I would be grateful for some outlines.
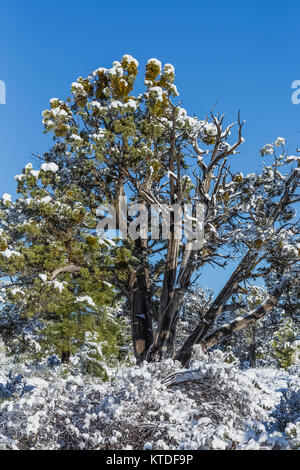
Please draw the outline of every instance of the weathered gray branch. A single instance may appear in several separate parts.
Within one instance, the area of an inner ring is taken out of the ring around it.
[[[277,304],[283,290],[283,287],[276,287],[266,301],[253,310],[247,315],[240,317],[210,333],[201,343],[204,350],[210,349],[217,344],[229,338],[232,334],[261,319],[271,311]]]
[[[51,281],[55,279],[55,277],[62,273],[75,273],[80,271],[81,267],[73,264],[69,264],[58,268],[51,273],[49,280],[51,280]]]

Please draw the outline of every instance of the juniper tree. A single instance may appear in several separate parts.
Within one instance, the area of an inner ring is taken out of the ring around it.
[[[120,296],[125,296],[130,306],[134,352],[138,360],[174,356],[174,343],[177,325],[184,297],[207,264],[223,269],[231,258],[235,260],[236,267],[226,283],[205,312],[200,312],[200,321],[175,356],[183,363],[188,362],[194,344],[199,343],[208,348],[265,315],[277,302],[282,292],[282,282],[286,273],[295,275],[295,264],[300,254],[295,252],[297,225],[291,206],[300,199],[296,194],[299,178],[299,159],[286,156],[282,137],[264,147],[262,155],[272,159],[259,174],[234,174],[230,167],[230,159],[236,158],[244,140],[242,136],[243,122],[238,114],[237,122],[225,124],[225,116],[212,111],[209,115],[191,117],[181,105],[176,87],[174,67],[154,59],[147,61],[144,79],[144,89],[140,90],[135,83],[138,72],[138,62],[127,54],[110,68],[99,68],[85,78],[79,77],[71,86],[71,97],[66,100],[51,98],[49,108],[42,113],[46,132],[53,132],[54,144],[44,156],[45,163],[55,163],[59,169],[59,179],[56,183],[62,194],[70,184],[78,191],[83,205],[90,214],[95,214],[99,205],[110,204],[116,209],[119,239],[111,249],[107,280],[114,285]],[[121,212],[119,201],[126,195],[130,203],[143,203],[147,208],[190,204],[193,230],[201,230],[200,243],[196,247],[191,240],[176,237],[176,218],[173,210],[169,210],[170,225],[168,236],[152,240],[147,231],[134,240],[120,237],[122,231],[132,220],[132,215]],[[292,245],[294,252],[283,255],[280,274],[268,300],[247,316],[212,332],[216,319],[228,305],[234,306],[231,300],[247,281],[259,276],[263,278],[274,269],[274,262],[268,258],[271,245],[276,246],[279,234],[283,239],[283,246]],[[153,340],[152,326],[152,312],[157,312],[158,327]],[[200,226],[197,211],[204,214],[204,223]],[[81,269],[81,261],[77,260],[75,269]],[[236,138],[231,134],[236,127]]]
[[[16,176],[18,183],[18,197],[14,203],[8,195],[3,196],[1,201],[0,270],[3,279],[2,283],[5,294],[1,318],[12,318],[12,324],[20,322],[27,324],[29,319],[35,320],[35,332],[41,346],[50,353],[59,353],[63,362],[68,362],[70,354],[74,353],[84,342],[85,332],[92,331],[98,334],[100,342],[106,341],[103,351],[108,357],[117,352],[117,339],[120,327],[117,321],[106,314],[105,306],[111,305],[115,297],[113,289],[106,281],[105,266],[109,248],[95,236],[95,217],[83,205],[78,188],[70,185],[61,192],[57,184],[59,180],[58,169],[56,163],[44,163],[39,170],[34,170],[31,164],[26,165],[22,173]]]

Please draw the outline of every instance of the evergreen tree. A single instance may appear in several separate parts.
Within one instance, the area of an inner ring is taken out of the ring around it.
[[[62,362],[68,362],[70,355],[76,352],[84,343],[86,332],[91,331],[98,335],[101,341],[106,340],[113,348],[107,351],[107,357],[111,357],[112,349],[117,347],[117,340],[121,323],[106,313],[106,306],[111,305],[115,298],[115,293],[111,285],[106,282],[106,267],[109,263],[109,245],[99,241],[95,232],[96,220],[92,213],[85,208],[78,187],[70,186],[61,191],[57,183],[60,178],[57,165],[42,163],[40,170],[34,170],[31,164],[27,165],[21,175],[17,175],[18,185],[18,198],[14,203],[4,195],[1,202],[1,244],[0,269],[4,277],[3,286],[5,294],[3,300],[2,319],[10,317],[13,323],[24,324],[19,333],[23,334],[29,319],[34,326],[33,330],[43,352],[60,354]]]
[[[69,197],[76,220],[58,230],[66,236],[69,228],[76,241],[70,251],[66,241],[60,241],[44,266],[39,266],[36,274],[50,273],[50,282],[54,282],[53,273],[60,268],[61,281],[74,282],[70,300],[72,307],[61,307],[67,318],[74,307],[75,297],[89,295],[95,304],[97,295],[103,295],[103,277],[112,284],[119,297],[125,296],[130,307],[134,353],[139,360],[173,356],[177,325],[184,297],[207,265],[223,268],[230,259],[235,259],[237,265],[227,282],[206,310],[199,313],[199,321],[175,356],[184,364],[189,361],[194,344],[199,343],[207,349],[263,317],[274,308],[289,283],[297,279],[299,255],[297,246],[298,224],[292,207],[299,199],[296,193],[299,182],[299,158],[286,155],[282,137],[264,147],[261,154],[272,161],[258,174],[232,174],[229,162],[244,141],[242,134],[243,123],[238,114],[236,139],[232,137],[233,124],[225,125],[225,116],[212,112],[202,119],[189,116],[178,100],[174,68],[170,63],[163,66],[157,58],[147,61],[144,80],[145,90],[137,94],[134,89],[139,63],[127,54],[110,68],[99,68],[86,78],[80,77],[71,86],[72,97],[66,100],[51,98],[49,108],[42,113],[45,130],[54,134],[54,145],[44,156],[45,168],[58,169],[53,189],[63,201]],[[145,204],[148,210],[155,203],[157,212],[165,203],[169,207],[190,205],[190,228],[198,231],[200,243],[195,247],[187,235],[181,239],[176,236],[175,210],[169,210],[170,225],[168,237],[161,233],[157,239],[149,239],[147,230],[136,239],[121,236],[125,228],[133,222],[133,214],[123,213],[119,200],[125,195],[130,203]],[[227,307],[235,311],[233,300],[244,284],[258,277],[264,278],[276,276],[266,300],[246,315],[213,331],[217,319]],[[111,246],[107,260],[95,239],[88,241],[86,230],[95,229],[99,205],[105,208],[107,203],[115,207],[119,239]],[[3,239],[4,246],[15,263],[22,263],[8,239]],[[63,221],[50,219],[47,230],[52,238]],[[157,312],[157,332],[153,340],[152,313]],[[279,239],[282,246],[279,266],[272,253],[278,249]],[[40,178],[49,178],[49,171],[42,170]],[[87,259],[92,261],[91,273],[87,265]],[[38,250],[38,245],[26,249]],[[71,229],[75,223],[76,235]],[[52,204],[46,201],[47,210]],[[41,199],[48,196],[44,191]]]
[[[295,324],[291,318],[283,318],[281,324],[279,328],[274,334],[271,343],[273,356],[276,360],[278,366],[283,368],[287,368],[296,363],[299,362],[300,346],[299,336],[300,332],[299,328]]]

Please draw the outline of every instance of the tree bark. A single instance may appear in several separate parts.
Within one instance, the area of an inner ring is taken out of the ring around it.
[[[62,351],[61,356],[61,363],[63,364],[67,364],[69,363],[70,355],[70,351]]]
[[[143,265],[142,269],[137,272],[135,281],[130,293],[131,316],[132,336],[135,356],[138,362],[141,362],[146,359],[147,353],[153,341],[152,317],[150,307],[149,277],[147,265]],[[139,239],[136,240],[136,248],[140,255],[144,255],[147,260],[147,240]]]
[[[251,328],[251,333],[250,331],[251,337],[251,342],[249,346],[249,362],[251,367],[254,368],[256,367],[256,327],[254,324]]]
[[[159,357],[164,358],[173,356],[173,348],[176,330],[176,326],[178,319],[178,303],[183,294],[180,293],[180,289],[176,288],[176,281],[179,253],[180,239],[175,238],[174,223],[171,227],[171,237],[168,244],[168,248],[166,266],[165,268],[159,308],[159,325],[154,344],[151,351],[151,356],[158,352]]]

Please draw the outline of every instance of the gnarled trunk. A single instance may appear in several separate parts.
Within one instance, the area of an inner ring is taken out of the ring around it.
[[[153,342],[152,320],[148,305],[147,293],[144,287],[142,279],[138,279],[130,297],[132,329],[132,336],[135,356],[138,362],[145,360],[148,351]]]
[[[153,342],[152,316],[150,308],[149,276],[147,263],[136,274],[135,281],[131,289],[129,300],[131,308],[131,317],[132,335],[134,351],[135,356],[138,362],[145,360],[149,349]],[[136,242],[136,248],[139,254],[146,257],[147,253],[147,240],[137,239]]]
[[[179,314],[178,307],[179,295],[179,291],[176,287],[176,280],[179,252],[180,240],[174,236],[174,224],[171,228],[171,237],[168,244],[168,252],[160,300],[159,313],[159,322],[158,331],[156,335],[155,342],[152,349],[151,354],[159,353],[158,354],[160,358],[173,356],[173,348],[177,323]]]

